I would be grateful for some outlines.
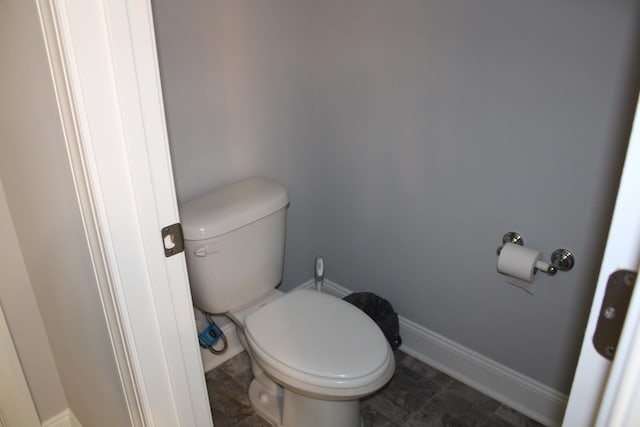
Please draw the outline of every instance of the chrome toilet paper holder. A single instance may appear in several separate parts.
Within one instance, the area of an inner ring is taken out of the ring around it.
[[[560,248],[553,251],[550,258],[551,263],[546,270],[540,269],[536,269],[536,271],[541,271],[551,276],[555,275],[557,271],[568,271],[572,269],[575,263],[575,258],[571,251],[563,248]],[[497,248],[497,255],[499,255],[505,243],[511,243],[523,246],[524,242],[523,236],[516,232],[508,232],[503,235],[502,241],[503,245]]]

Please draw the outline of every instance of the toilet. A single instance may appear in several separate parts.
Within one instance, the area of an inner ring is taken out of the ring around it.
[[[359,399],[375,392],[388,382],[396,368],[393,353],[381,330],[367,315],[352,305],[336,297],[313,290],[300,290],[284,293],[276,289],[282,278],[284,258],[286,211],[289,201],[286,189],[271,179],[255,177],[231,184],[191,200],[180,207],[188,270],[194,305],[204,312],[227,315],[235,324],[240,342],[251,358],[253,378],[249,390],[249,398],[256,412],[273,425],[287,427],[361,427]]]

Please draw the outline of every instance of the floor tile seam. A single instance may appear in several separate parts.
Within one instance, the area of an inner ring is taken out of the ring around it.
[[[498,413],[501,409],[505,408],[509,410],[514,411],[512,408],[504,404],[501,404],[493,413],[494,416],[503,422],[506,423],[511,426],[515,427],[519,427],[523,425],[518,420],[514,421],[507,418],[503,416]],[[525,423],[525,425],[529,425],[526,422]]]
[[[451,377],[434,368],[429,365],[422,362],[419,362],[437,371],[437,373],[433,375],[424,375],[417,369],[415,369],[408,365],[404,363],[400,363],[403,367],[409,370],[414,373],[418,376],[429,381],[438,386],[438,392],[440,392],[443,388],[448,386],[454,382],[455,380]],[[441,385],[434,379],[439,374],[441,374],[447,378]]]
[[[433,396],[423,405],[408,416],[404,424],[411,424],[411,421],[417,422],[418,421],[417,417],[420,417],[423,412],[427,413],[427,407],[431,404],[433,405],[433,409],[440,410],[446,410],[448,405],[443,405],[437,402],[432,402],[440,393],[440,391]],[[485,410],[478,410],[479,413],[484,413],[483,417],[484,416],[488,416],[496,421],[503,427],[520,427],[519,425],[515,425],[508,420],[501,417],[493,412]]]
[[[413,417],[414,415],[418,414],[431,403],[435,400],[434,399],[442,393],[444,389],[450,385],[454,382],[453,378],[449,378],[446,383],[439,387],[437,391],[424,402],[421,406],[411,413],[407,419],[407,421]],[[437,406],[440,406],[435,403],[433,403]]]
[[[225,372],[233,381],[236,384],[240,386],[243,390],[247,391],[246,388],[247,387],[245,383],[242,380],[242,376],[236,377],[235,376]]]
[[[447,386],[454,381],[452,377],[448,377],[447,381],[440,385],[435,382],[428,376],[423,375],[407,366],[403,367],[416,374],[420,379],[425,380],[437,386],[433,395],[427,397],[425,401],[413,411],[407,411],[405,416],[401,417],[396,416],[396,414],[388,413],[379,410],[375,404],[371,402],[366,402],[366,405],[378,412],[386,416],[388,420],[400,426],[405,425],[414,415],[419,413],[430,402]],[[392,403],[397,404],[392,398],[386,396],[385,399]]]
[[[428,398],[426,402],[414,411],[408,416],[406,422],[418,415],[442,393],[445,388],[452,384],[455,380],[451,377],[447,382],[447,383],[442,385],[439,390],[435,393],[429,398]],[[441,406],[436,403],[432,403],[436,406],[440,408]]]
[[[507,406],[501,403],[493,412],[496,416],[502,419],[505,419],[497,413],[504,407],[505,408],[510,409],[512,409]]]
[[[268,422],[255,413],[248,415],[247,417],[241,420],[236,424],[231,427],[242,427],[248,424],[246,422],[255,416],[259,417],[268,425],[272,427],[274,426]]]
[[[229,380],[241,389],[243,394],[246,393],[245,387],[236,380],[233,375],[230,374],[220,367],[218,367],[208,373],[206,377],[207,383],[212,382],[210,383],[215,384],[214,378],[211,378],[209,375],[214,373],[218,376],[223,376],[227,381]],[[242,427],[242,423],[250,418],[253,414],[253,413],[243,418],[237,423],[232,426],[234,427]],[[214,409],[213,407],[216,400],[216,395],[214,394],[213,396],[209,396],[210,402],[210,406],[213,416]],[[214,422],[215,425],[215,419]]]
[[[374,405],[372,405],[368,402],[364,402],[360,405],[360,409],[361,419],[364,427],[371,427],[371,423],[364,423],[363,411],[367,408],[376,416],[383,416],[388,422],[392,423],[392,427],[400,427],[400,425],[386,415],[380,411],[377,410]]]
[[[229,378],[235,382],[234,377],[224,370],[219,368],[217,368],[213,370],[208,372],[205,376],[205,378],[206,382],[213,381],[214,381],[214,378],[211,378],[215,375],[222,375],[228,378]]]
[[[397,418],[394,414],[390,413],[387,413],[383,411],[378,409],[376,405],[375,405],[370,402],[366,402],[365,405],[369,406],[373,411],[384,416],[385,418],[394,424],[401,426],[411,417],[411,413],[408,414],[405,420]]]
[[[250,369],[250,365],[244,363],[244,360],[240,360],[236,359],[238,357],[242,355],[242,353],[240,353],[217,367],[213,369],[216,370],[221,370],[227,373],[232,376],[235,376],[229,371],[234,370],[229,367],[235,365],[246,365],[246,370],[245,368],[243,372],[249,369]]]
[[[243,423],[253,416],[255,414],[250,414],[245,418],[239,421],[234,427],[242,427]]]
[[[249,365],[246,370],[242,372],[237,372],[234,374],[230,372],[224,368],[224,364],[219,367],[214,369],[218,369],[220,370],[226,374],[237,384],[243,388],[247,387],[243,380],[244,377],[247,372],[248,370],[249,372],[251,368]]]
[[[432,401],[434,399],[439,395],[446,389],[452,385],[455,381],[456,380],[450,377],[449,378],[446,383],[443,384],[434,395],[429,398],[425,405]]]

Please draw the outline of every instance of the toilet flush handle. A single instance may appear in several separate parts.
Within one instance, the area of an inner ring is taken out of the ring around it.
[[[206,256],[218,253],[220,249],[218,243],[214,242],[197,249],[194,251],[194,255],[195,255],[199,257],[206,257]]]

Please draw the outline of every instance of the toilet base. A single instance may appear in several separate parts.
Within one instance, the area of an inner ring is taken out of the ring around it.
[[[254,377],[249,388],[249,396],[251,404],[257,414],[276,427],[363,427],[360,415],[360,400],[321,400],[305,396],[287,389],[278,384],[265,374],[264,370],[256,361],[247,342],[242,324],[237,317],[229,316],[236,325],[239,341],[250,357],[252,373]],[[280,295],[275,291],[272,298],[276,298]]]
[[[362,426],[360,414],[360,400],[321,400],[312,398],[290,391],[285,388],[283,398],[283,427],[303,426],[308,427],[358,427]]]
[[[273,394],[258,381],[254,379],[251,383],[249,389],[249,398],[256,413],[277,427],[361,427],[360,406],[359,400],[336,401],[315,399],[284,389],[281,395]]]
[[[249,398],[252,406],[256,413],[276,427],[282,427],[281,420],[282,395],[279,396],[270,392],[261,384],[255,379],[251,383],[249,389]]]

